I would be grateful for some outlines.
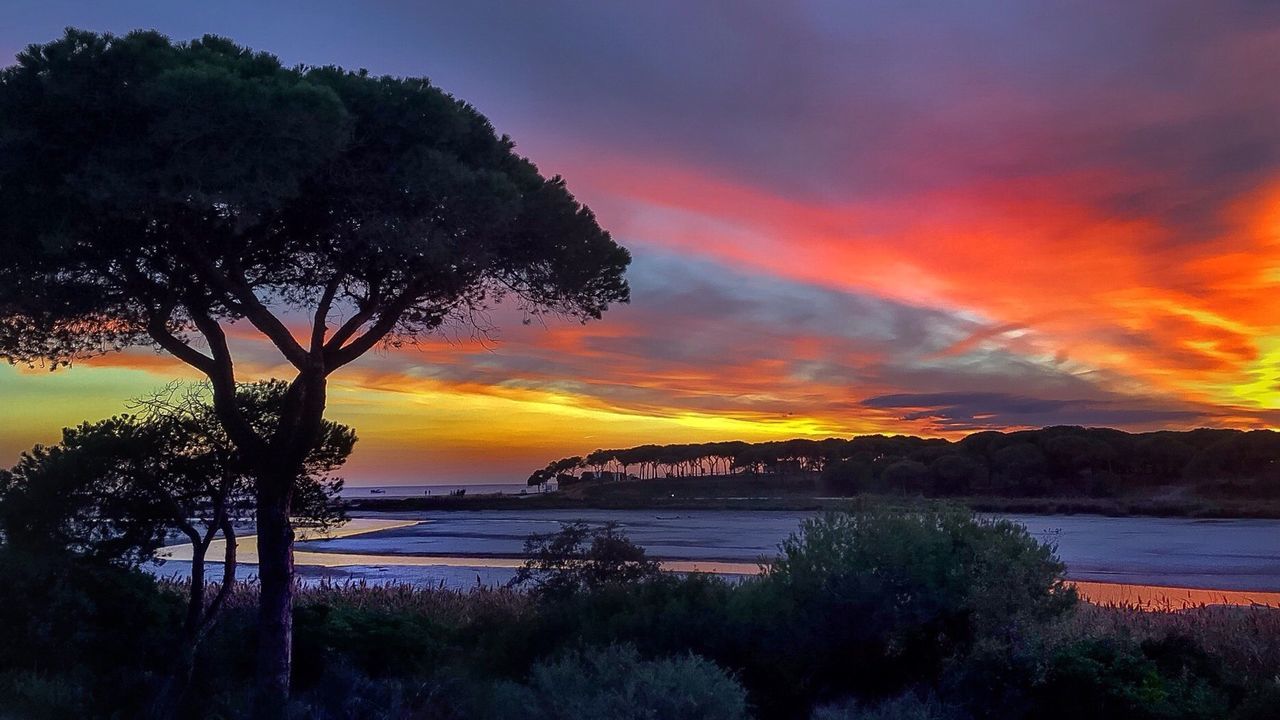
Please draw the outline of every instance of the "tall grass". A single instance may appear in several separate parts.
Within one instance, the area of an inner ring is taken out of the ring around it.
[[[1175,635],[1186,637],[1211,656],[1216,657],[1239,679],[1246,681],[1275,679],[1280,673],[1280,609],[1264,607],[1206,606],[1182,609],[1154,609],[1144,606],[1098,606],[1081,602],[1076,610],[1050,630],[1058,637],[1066,639],[1124,637],[1140,642]]]
[[[497,615],[521,616],[534,611],[532,599],[524,592],[504,587],[477,586],[467,589],[397,583],[371,583],[361,580],[339,580],[323,579],[317,582],[300,585],[296,591],[295,604],[300,607],[319,605],[429,617],[439,623],[452,626],[466,626],[479,618]],[[257,581],[242,581],[237,584],[227,598],[224,611],[230,613],[256,611],[258,599]],[[189,589],[189,580],[167,580],[160,583],[163,589],[185,596]]]
[[[1081,602],[1074,610],[1047,630],[1053,640],[1113,637],[1127,638],[1139,642],[1174,635],[1185,636],[1244,679],[1269,679],[1280,673],[1280,608],[1208,605],[1195,607],[1159,607],[1117,604],[1099,605]],[[539,611],[533,596],[520,590],[480,585],[467,589],[397,583],[371,583],[360,580],[333,581],[328,579],[298,587],[296,602],[299,607],[318,605],[428,617],[439,624],[462,628],[485,618],[502,617],[513,620],[531,617]],[[240,582],[226,600],[227,613],[253,612],[257,602],[257,587],[255,582]],[[171,592],[187,593],[187,582],[173,580],[161,584]]]

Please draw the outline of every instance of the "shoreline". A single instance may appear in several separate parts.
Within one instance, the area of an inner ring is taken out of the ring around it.
[[[799,496],[737,497],[695,496],[675,497],[639,497],[621,494],[567,494],[558,491],[538,494],[480,494],[468,496],[383,497],[343,498],[343,505],[348,510],[362,512],[519,510],[705,510],[814,511],[840,510],[859,503],[876,503],[905,507],[924,504],[955,504],[981,513],[1011,513],[1031,515],[1094,515],[1106,517],[1136,517],[1239,520],[1248,519],[1280,520],[1280,501],[1267,501],[1187,499],[1173,500],[1130,498],[1042,498],[974,497],[935,498],[897,495],[864,495],[844,497]]]

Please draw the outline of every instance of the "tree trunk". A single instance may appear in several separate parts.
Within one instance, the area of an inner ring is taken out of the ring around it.
[[[255,717],[259,720],[280,720],[286,716],[291,673],[293,581],[293,531],[290,519],[290,482],[277,477],[259,479],[257,523],[260,593],[259,603],[257,696],[255,704]]]
[[[257,480],[257,523],[260,585],[258,667],[255,720],[282,720],[286,717],[290,690],[294,583],[293,532],[291,510],[294,481],[301,473],[305,459],[319,441],[325,404],[326,382],[323,373],[315,371],[300,374],[291,385],[284,401],[278,427],[270,442],[271,456],[263,458]]]
[[[193,527],[186,528],[193,549],[190,586],[186,616],[179,632],[171,664],[150,709],[149,717],[153,720],[169,720],[177,716],[181,701],[190,683],[194,669],[195,657],[204,610],[205,584],[205,562],[209,541],[200,537]]]

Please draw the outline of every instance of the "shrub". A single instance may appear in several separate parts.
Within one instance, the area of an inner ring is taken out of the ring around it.
[[[645,550],[618,532],[616,523],[609,523],[601,528],[592,528],[584,522],[566,523],[558,533],[530,536],[523,549],[529,558],[512,581],[512,586],[529,586],[540,595],[561,595],[583,590],[589,591],[613,584],[626,584],[657,576],[661,572],[660,563],[646,557]]]
[[[1244,699],[1240,706],[1232,717],[1233,720],[1271,720],[1275,718],[1276,709],[1280,707],[1280,677],[1276,677],[1253,689]]]
[[[182,606],[181,599],[159,591],[153,578],[143,573],[72,556],[53,554],[32,555],[0,544],[0,623],[5,639],[0,644],[0,670],[9,678],[0,691],[0,708],[11,706],[22,698],[37,698],[50,689],[68,685],[78,687],[88,705],[126,714],[140,712],[172,649],[172,638]],[[45,703],[43,713],[55,706]]]
[[[401,676],[419,674],[430,670],[444,653],[445,629],[424,615],[357,607],[318,604],[301,606],[295,610],[295,680],[305,685],[313,681],[326,664],[336,663],[349,666],[363,674],[375,679],[396,675]]]
[[[733,607],[743,640],[744,678],[768,710],[783,716],[814,702],[849,696],[875,698],[895,694],[913,682],[936,680],[947,659],[967,651],[979,638],[1010,637],[1022,627],[1055,618],[1074,604],[1075,594],[1060,581],[1063,567],[1050,548],[1035,541],[1022,526],[1007,521],[979,520],[970,513],[945,509],[897,512],[874,509],[822,516],[808,521],[781,546],[781,554],[759,581],[744,586]]]
[[[30,671],[0,672],[0,719],[21,718],[25,720],[59,720],[87,717],[85,689],[65,677],[53,677]]]
[[[321,680],[313,687],[295,695],[290,708],[290,716],[299,720],[406,720],[425,717],[428,692],[417,684],[403,680],[371,678],[357,669],[341,663],[334,663],[327,667]]]
[[[628,585],[614,585],[558,598],[555,603],[544,603],[528,641],[530,654],[573,644],[596,645],[631,644],[648,657],[692,652],[725,661],[733,646],[728,636],[736,629],[729,624],[728,611],[734,584],[716,576],[693,574],[683,576],[667,574]]]
[[[489,716],[503,720],[583,720],[608,718],[614,720],[738,720],[747,717],[746,693],[734,679],[713,663],[694,654],[644,661],[633,647],[625,644],[575,653],[534,667],[526,685],[504,684],[493,695]]]
[[[1113,638],[1084,640],[1061,647],[1051,656],[1044,674],[1034,689],[1034,709],[1030,716],[1047,720],[1089,717],[1134,720],[1209,720],[1227,717],[1230,698],[1211,660],[1198,648],[1181,638],[1173,637],[1135,645]]]

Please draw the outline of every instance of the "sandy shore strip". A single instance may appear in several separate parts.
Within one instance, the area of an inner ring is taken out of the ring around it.
[[[353,518],[340,526],[321,531],[305,528],[298,528],[296,542],[336,539],[369,533],[406,527],[416,525],[419,521],[369,518]],[[258,561],[256,535],[248,534],[237,538],[236,552],[238,563],[256,565]],[[190,543],[181,543],[160,548],[156,556],[162,560],[191,561],[194,549]],[[225,539],[219,538],[212,542],[207,552],[207,561],[211,563],[221,562],[225,552]],[[319,553],[295,551],[295,564],[322,565],[318,562],[303,562],[302,556],[319,556],[324,554]]]
[[[1208,605],[1250,606],[1280,608],[1280,592],[1264,592],[1187,588],[1084,581],[1072,581],[1082,599],[1101,605],[1113,605],[1154,610],[1180,610]]]

